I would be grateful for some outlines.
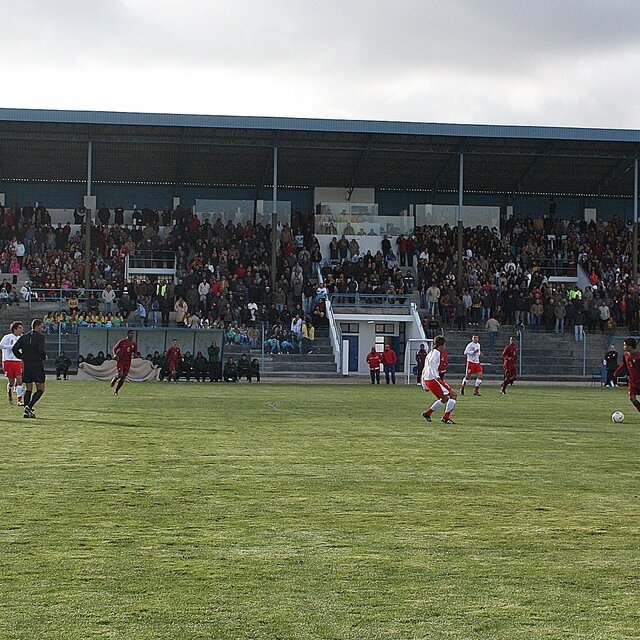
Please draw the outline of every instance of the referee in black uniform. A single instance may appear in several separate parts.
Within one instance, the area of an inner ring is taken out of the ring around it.
[[[15,356],[23,361],[23,382],[25,387],[24,398],[24,413],[23,418],[37,418],[33,408],[45,391],[45,379],[44,362],[47,358],[45,349],[44,324],[42,320],[34,319],[31,324],[31,332],[20,337],[13,346],[13,352]],[[36,386],[36,392],[32,394],[34,382]]]

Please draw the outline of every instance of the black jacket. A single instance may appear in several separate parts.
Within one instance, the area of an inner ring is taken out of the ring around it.
[[[35,331],[31,331],[18,339],[12,349],[15,356],[20,359],[25,363],[34,364],[41,364],[47,357],[45,347],[45,340],[43,335]]]

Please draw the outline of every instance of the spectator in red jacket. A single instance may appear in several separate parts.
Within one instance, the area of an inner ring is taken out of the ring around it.
[[[381,356],[382,354],[377,351],[375,345],[373,345],[371,351],[367,354],[366,360],[369,366],[371,380],[371,384],[380,384],[380,372]]]
[[[382,352],[381,357],[384,368],[385,378],[387,386],[391,381],[395,386],[396,378],[395,374],[396,370],[397,356],[394,350],[387,344]]]

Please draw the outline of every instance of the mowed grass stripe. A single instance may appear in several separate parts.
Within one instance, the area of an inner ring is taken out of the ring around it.
[[[638,430],[640,419],[619,389],[514,386],[504,398],[490,384],[482,388],[483,397],[462,397],[454,415],[458,425],[427,424],[420,416],[430,398],[416,386],[298,385],[127,384],[119,398],[113,398],[106,383],[50,383],[34,422],[21,419],[18,408],[5,406],[0,417],[0,515],[0,638],[636,638],[640,628],[637,601],[640,579],[638,543]],[[628,420],[615,426],[609,415],[620,408]]]

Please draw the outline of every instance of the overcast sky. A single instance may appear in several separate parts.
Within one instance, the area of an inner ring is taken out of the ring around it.
[[[636,0],[394,0],[66,0],[8,0],[2,3],[3,34],[0,49],[4,107],[308,117],[469,123],[549,125],[640,128],[640,3]]]

